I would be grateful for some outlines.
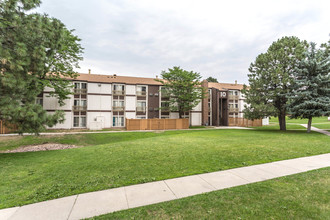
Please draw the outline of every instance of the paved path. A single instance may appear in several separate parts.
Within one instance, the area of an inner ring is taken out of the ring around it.
[[[43,132],[38,134],[44,136],[46,135],[48,136],[57,135],[78,134],[88,134],[107,133],[114,133],[133,132],[159,132],[166,131],[185,130],[195,131],[198,130],[205,130],[224,129],[254,129],[252,128],[231,126],[218,126],[220,127],[215,127],[195,129],[180,129],[160,130],[138,130],[128,131],[124,130],[112,131],[90,131],[76,132],[72,131],[66,132]],[[13,133],[9,134],[0,134],[0,137],[19,136],[19,134],[17,133]],[[23,133],[23,136],[31,136],[36,134],[30,133]]]
[[[87,218],[121,210],[173,200],[204,193],[266,180],[330,166],[330,153],[320,155],[293,159],[263,164],[209,173],[178,178],[123,187],[71,196],[53,200],[17,207],[0,210],[0,220],[27,220],[31,219],[38,220],[50,219],[62,220]]]
[[[324,134],[328,136],[330,136],[330,132],[325,130],[321,129],[311,126],[311,130],[314,131]],[[300,125],[306,128],[309,126],[306,124],[302,124]]]

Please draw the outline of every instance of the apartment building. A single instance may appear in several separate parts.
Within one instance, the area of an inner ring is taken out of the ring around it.
[[[71,129],[78,128],[99,129],[117,127],[125,127],[125,119],[168,118],[179,118],[178,112],[171,112],[167,105],[169,99],[169,95],[163,88],[161,83],[152,78],[129,77],[125,76],[110,75],[80,74],[76,79],[72,80],[74,86],[73,93],[65,102],[65,106],[59,106],[55,97],[48,97],[51,90],[46,88],[42,95],[37,100],[50,115],[57,110],[63,110],[65,114],[65,121],[52,128],[59,129]],[[208,96],[202,100],[192,111],[186,113],[184,117],[189,118],[190,125],[194,126],[203,125],[224,126],[228,125],[229,118],[234,117],[243,117],[244,99],[240,92],[243,86],[239,84],[211,83],[203,81],[203,87],[208,88]]]

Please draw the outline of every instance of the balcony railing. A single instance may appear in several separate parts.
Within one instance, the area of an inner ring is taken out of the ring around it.
[[[77,94],[86,94],[87,93],[87,89],[74,89],[74,93]]]
[[[239,99],[239,96],[237,95],[228,95],[228,99]]]
[[[146,107],[136,107],[136,111],[139,112],[146,112]]]
[[[87,106],[73,106],[73,111],[86,111],[87,110]]]
[[[123,90],[113,90],[113,95],[124,95],[125,93],[125,91]]]
[[[161,92],[161,96],[162,98],[166,98],[170,97],[170,92],[162,90]]]
[[[228,111],[229,109],[229,112],[239,112],[239,108],[233,108],[229,107]]]
[[[125,107],[123,106],[113,106],[113,111],[124,111]]]
[[[136,95],[139,96],[146,96],[146,92],[144,91],[136,91]]]
[[[169,112],[170,110],[170,108],[168,107],[163,107],[159,110],[161,110],[161,112]]]

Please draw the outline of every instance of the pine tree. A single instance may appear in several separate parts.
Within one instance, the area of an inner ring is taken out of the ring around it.
[[[296,69],[294,74],[296,83],[294,89],[290,98],[290,104],[289,108],[290,110],[291,118],[303,118],[308,119],[308,125],[307,132],[309,133],[311,131],[312,117],[318,117],[330,114],[330,59],[329,55],[325,50],[321,49],[316,49],[316,44],[311,42],[309,50],[306,53],[306,58],[301,61],[299,65]]]
[[[40,0],[3,0],[0,5],[0,120],[16,125],[20,133],[25,132],[30,132],[37,133],[45,128],[45,126],[52,126],[59,122],[63,121],[64,117],[63,112],[58,111],[51,115],[46,113],[42,106],[36,103],[37,96],[42,93],[45,87],[52,88],[51,96],[55,96],[58,100],[60,105],[63,105],[65,100],[71,92],[70,82],[65,78],[75,78],[76,74],[73,70],[74,67],[78,67],[78,62],[81,60],[82,48],[79,43],[80,39],[72,33],[72,30],[68,30],[62,22],[55,18],[51,18],[46,14],[32,13],[31,11],[40,5]]]

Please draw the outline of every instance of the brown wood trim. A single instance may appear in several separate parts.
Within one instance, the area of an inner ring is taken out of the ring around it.
[[[134,110],[127,110],[124,112],[137,112]]]
[[[127,94],[124,96],[135,97],[136,97],[136,95]]]
[[[132,85],[144,85],[148,86],[146,85],[150,86],[148,85],[157,86],[163,86],[159,84],[154,84],[142,83],[144,84],[138,83],[133,83],[117,82],[110,82],[94,81],[90,81],[75,79],[71,79],[73,80],[68,80],[73,82],[77,81],[78,82],[95,83],[108,84],[117,84]]]
[[[204,111],[189,111],[192,113],[202,113]]]
[[[87,112],[113,112],[110,110],[87,110]]]
[[[50,112],[61,111],[68,112],[72,112],[72,110],[62,110],[56,109],[58,110],[51,109],[47,109],[49,110],[45,109],[45,111]]]
[[[96,93],[87,93],[87,95],[93,95],[106,96],[112,96],[112,94]]]

